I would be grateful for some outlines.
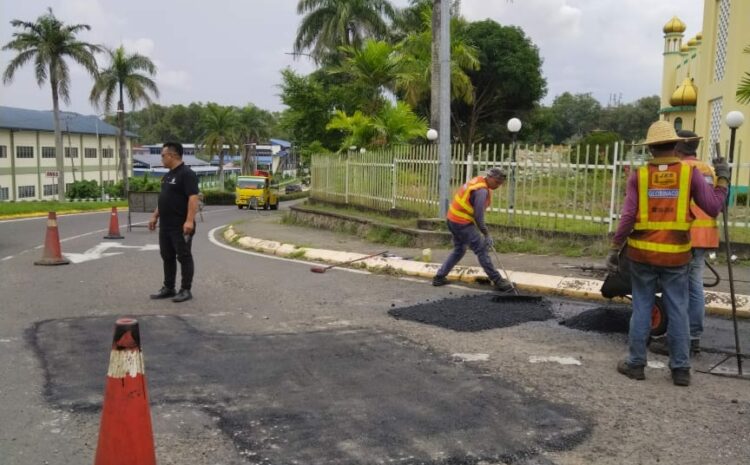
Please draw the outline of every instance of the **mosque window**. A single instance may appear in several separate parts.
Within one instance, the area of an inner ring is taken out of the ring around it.
[[[675,117],[674,126],[676,131],[678,131],[682,129],[683,127],[683,121],[681,117],[677,117],[676,119]]]
[[[719,140],[723,102],[722,98],[717,98],[709,101],[710,109],[709,146],[711,151],[715,150],[715,143]],[[718,154],[713,153],[711,158],[715,158]]]
[[[717,33],[714,57],[714,83],[723,80],[725,72],[727,45],[729,27],[731,0],[719,0],[718,10]]]

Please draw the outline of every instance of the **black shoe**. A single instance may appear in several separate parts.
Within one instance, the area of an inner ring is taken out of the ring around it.
[[[666,356],[669,356],[669,348],[666,335],[665,337],[652,338],[649,346],[649,350],[653,353]]]
[[[632,379],[639,380],[645,380],[645,374],[643,366],[637,366],[635,367],[630,365],[624,360],[618,363],[617,367],[617,371],[622,374]]]
[[[508,281],[501,278],[494,282],[493,283],[493,287],[495,291],[502,293],[508,293],[513,291],[514,289],[513,285]]]
[[[186,301],[192,299],[192,295],[190,290],[184,289],[180,289],[180,290],[177,294],[172,300],[172,301],[177,303]]]
[[[443,286],[448,284],[449,282],[446,277],[443,276],[439,276],[435,275],[432,281],[432,285],[435,286]]]
[[[176,295],[175,289],[173,288],[162,287],[157,293],[149,295],[151,299],[163,299],[172,297]]]
[[[671,370],[673,384],[677,386],[689,386],[691,381],[691,376],[689,368],[675,368]]]

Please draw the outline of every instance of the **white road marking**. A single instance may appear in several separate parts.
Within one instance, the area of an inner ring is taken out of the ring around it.
[[[457,361],[468,362],[485,361],[489,360],[489,354],[481,353],[455,353],[451,356]]]
[[[650,368],[658,369],[662,369],[666,368],[666,364],[662,362],[658,361],[648,361],[646,365]]]
[[[553,356],[529,356],[529,363],[540,363],[551,362],[558,363],[564,365],[582,365],[582,363],[577,359],[573,357]]]
[[[63,255],[75,264],[121,254],[124,252],[106,252],[107,250],[115,248],[134,249],[141,251],[148,251],[159,250],[158,244],[147,244],[143,246],[128,246],[118,242],[103,242],[88,250],[82,253],[63,253]]]

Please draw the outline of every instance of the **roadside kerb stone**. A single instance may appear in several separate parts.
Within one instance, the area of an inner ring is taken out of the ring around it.
[[[506,270],[511,279],[520,291],[603,301],[627,302],[626,298],[606,299],[600,294],[602,280],[574,278]],[[238,239],[231,225],[224,233],[225,240],[229,242],[236,241],[240,247],[272,255],[301,258],[333,264],[345,262],[365,257],[367,254],[300,247],[294,245],[244,236]],[[432,279],[441,264],[419,262],[390,257],[373,257],[356,262],[353,266],[375,272],[387,272]],[[731,317],[731,297],[729,293],[706,290],[706,313]],[[487,283],[487,277],[481,267],[459,265],[447,276],[450,281],[470,283]],[[737,316],[741,318],[750,318],[750,296],[742,295],[735,295],[737,307]],[[304,257],[299,257],[300,251],[304,251]]]

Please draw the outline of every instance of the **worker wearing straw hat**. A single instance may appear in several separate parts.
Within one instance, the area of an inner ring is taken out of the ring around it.
[[[661,288],[668,321],[669,364],[674,385],[688,386],[690,382],[689,327],[687,312],[688,302],[688,265],[691,259],[690,227],[694,217],[690,210],[691,199],[709,215],[716,216],[721,210],[726,198],[730,167],[722,158],[713,161],[719,185],[713,187],[707,183],[699,169],[681,162],[675,152],[676,143],[688,139],[678,136],[670,122],[658,121],[650,125],[645,143],[654,157],[629,177],[620,220],[607,261],[608,269],[617,269],[620,249],[627,243],[627,257],[631,262],[631,277],[633,308],[628,337],[629,356],[617,365],[618,372],[632,379],[643,380],[645,376],[644,368],[647,361],[647,344],[650,333],[650,319],[658,284]]]

